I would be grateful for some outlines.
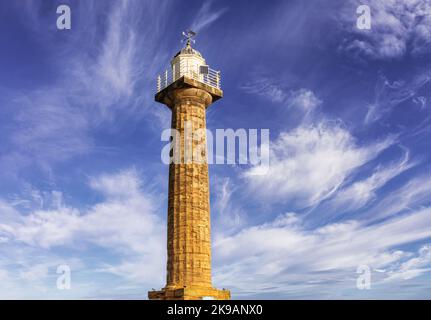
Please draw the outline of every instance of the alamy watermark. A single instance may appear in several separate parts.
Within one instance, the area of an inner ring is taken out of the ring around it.
[[[71,288],[71,268],[67,265],[60,265],[57,267],[56,274],[60,274],[57,278],[56,285],[58,290],[70,290]]]
[[[356,285],[357,289],[362,290],[367,290],[371,289],[371,270],[369,266],[367,265],[359,265],[356,272],[359,275],[356,281]]]
[[[356,27],[361,30],[370,30],[371,28],[371,8],[367,5],[361,5],[357,7],[356,12],[358,16],[356,22]]]
[[[67,5],[59,5],[56,11],[59,15],[57,19],[56,24],[58,30],[70,30],[71,28],[71,10],[69,6]]]
[[[182,132],[173,128],[164,130],[161,135],[161,141],[165,141],[169,142],[162,150],[161,155],[161,159],[164,164],[189,164],[193,163],[198,164],[225,164],[232,165],[237,164],[244,165],[259,166],[259,170],[255,170],[255,174],[266,174],[269,168],[269,129],[219,129],[215,129],[215,135],[208,129],[200,128],[193,130],[192,125],[192,121],[184,121],[184,129]]]

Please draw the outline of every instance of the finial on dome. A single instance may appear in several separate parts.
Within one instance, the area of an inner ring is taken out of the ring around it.
[[[189,29],[189,30],[181,32],[183,33],[181,34],[185,37],[182,41],[182,42],[187,41],[186,43],[186,47],[191,47],[191,44],[192,42],[195,43],[195,40],[193,39],[197,34],[197,33]]]

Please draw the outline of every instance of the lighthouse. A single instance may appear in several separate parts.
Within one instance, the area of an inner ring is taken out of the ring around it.
[[[214,288],[212,284],[211,263],[210,202],[209,178],[207,161],[186,161],[186,142],[182,139],[176,139],[171,142],[171,150],[178,150],[179,160],[169,164],[169,179],[167,225],[167,274],[166,285],[160,290],[148,292],[149,299],[162,300],[193,300],[206,299],[223,300],[230,299],[230,290],[221,290]],[[224,96],[220,84],[221,80],[220,72],[210,68],[201,54],[192,45],[195,34],[192,30],[182,34],[186,37],[186,45],[171,59],[170,68],[157,77],[157,92],[155,96],[156,101],[167,106],[172,112],[171,128],[176,130],[182,138],[186,131],[186,126],[191,127],[192,131],[206,132],[206,111],[209,106]],[[203,143],[206,146],[206,137],[205,132],[199,141],[191,141],[192,148]],[[207,152],[206,148],[201,151],[205,160]]]

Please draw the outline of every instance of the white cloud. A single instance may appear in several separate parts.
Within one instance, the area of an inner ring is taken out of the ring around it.
[[[297,108],[303,111],[307,115],[314,111],[322,102],[311,90],[304,89],[300,89],[296,91],[292,91],[290,96],[287,102],[289,107]]]
[[[379,220],[412,210],[416,210],[422,206],[430,204],[431,190],[431,179],[430,175],[423,175],[410,179],[408,182],[383,196],[376,205],[366,212],[364,218],[370,221]]]
[[[0,280],[3,284],[5,282],[9,279],[8,275],[8,271],[6,270],[1,270],[0,268]]]
[[[427,98],[423,96],[417,96],[419,97],[415,97],[413,100],[414,103],[419,105],[421,109],[425,109],[427,106]]]
[[[98,178],[90,178],[90,186],[105,196],[105,201],[96,204],[85,210],[79,210],[65,205],[60,202],[50,209],[38,209],[27,215],[22,215],[6,204],[1,206],[10,213],[2,216],[2,222],[0,226],[0,233],[7,237],[9,244],[25,244],[34,248],[47,249],[54,247],[84,248],[88,245],[94,245],[103,247],[120,256],[120,263],[113,265],[104,265],[103,270],[118,274],[123,270],[125,277],[137,277],[143,281],[158,280],[162,281],[164,267],[165,229],[164,224],[155,212],[155,203],[151,195],[142,191],[140,178],[135,170],[127,170],[111,175],[103,175]],[[33,270],[23,272],[23,276],[34,274]],[[136,256],[141,257],[134,268],[133,263]],[[138,276],[134,275],[132,271],[137,272]]]
[[[70,72],[76,76],[78,92],[84,92],[84,99],[91,105],[98,106],[102,117],[110,119],[117,108],[123,110],[126,105],[131,109],[129,102],[134,96],[136,84],[144,75],[144,70],[148,63],[145,57],[150,46],[147,41],[144,48],[144,41],[150,37],[147,33],[139,33],[139,22],[153,9],[149,4],[145,12],[137,1],[120,1],[111,11],[106,20],[106,29],[105,36],[100,45],[100,50],[95,58],[77,61],[73,62],[73,68]]]
[[[21,279],[28,281],[32,281],[32,282],[46,278],[48,274],[49,266],[50,265],[44,264],[39,264],[32,266],[24,271],[21,271],[20,274]]]
[[[207,27],[221,17],[227,10],[227,8],[223,8],[218,10],[213,10],[211,7],[213,3],[213,1],[207,1],[203,3],[203,4],[196,15],[195,19],[194,20],[191,25],[191,30],[198,32],[202,30],[203,28]]]
[[[141,186],[141,180],[138,173],[134,168],[129,170],[123,171],[113,177],[113,176],[109,174],[105,174],[95,177],[91,177],[89,182],[91,187],[95,190],[101,193],[107,197],[115,198],[122,197],[122,198],[127,197],[139,195]]]
[[[388,271],[388,277],[383,280],[386,282],[401,280],[408,280],[419,276],[423,274],[431,271],[431,245],[426,245],[421,247],[419,251],[417,256],[409,259],[401,264],[393,270]]]
[[[244,84],[240,88],[244,91],[251,94],[256,94],[276,103],[283,103],[288,99],[287,89],[283,88],[276,82],[272,79],[265,76],[259,73],[258,72],[258,76],[254,76],[255,80]]]
[[[398,163],[393,163],[387,166],[378,166],[370,176],[364,179],[356,181],[340,190],[330,199],[324,204],[318,207],[319,215],[319,219],[325,220],[330,216],[338,215],[360,209],[376,199],[376,191],[385,185],[390,180],[416,165],[417,163],[409,161],[409,154],[407,151],[403,157]]]
[[[28,22],[51,20],[37,3],[27,3],[28,8],[25,12],[25,26],[31,34],[47,48],[47,58],[50,62],[55,83],[42,86],[35,90],[17,90],[11,93],[11,98],[6,100],[4,108],[7,117],[11,119],[10,125],[2,130],[5,141],[5,147],[0,153],[0,164],[8,172],[15,172],[24,167],[37,164],[47,171],[52,170],[52,164],[89,152],[101,152],[105,149],[94,147],[94,132],[100,130],[115,130],[120,117],[129,117],[128,126],[137,119],[156,112],[148,107],[148,101],[153,101],[153,87],[146,77],[156,74],[155,69],[160,67],[160,60],[166,58],[158,47],[159,39],[163,34],[169,4],[150,1],[143,5],[141,1],[119,1],[110,5],[103,4],[99,1],[87,1],[75,6],[73,10],[81,23],[72,24],[72,32],[65,35],[67,40],[60,43],[54,42],[56,38],[51,32],[58,34],[57,29],[36,28]],[[100,126],[108,122],[110,126]]]
[[[246,215],[240,206],[237,205],[237,202],[233,201],[234,195],[238,191],[231,178],[220,178],[216,176],[211,178],[214,182],[215,187],[212,193],[215,194],[215,199],[212,203],[211,212],[211,219],[217,224],[218,228],[225,230],[225,232],[234,232],[244,225]]]
[[[159,231],[159,217],[155,215],[153,203],[150,195],[143,194],[140,188],[140,180],[135,170],[126,170],[113,175],[103,175],[98,178],[90,178],[90,186],[107,196],[104,202],[96,204],[89,209],[83,212],[77,209],[63,205],[46,210],[37,210],[27,216],[15,218],[9,226],[16,241],[48,248],[53,246],[68,245],[81,241],[88,241],[109,247],[120,246],[127,249],[144,252],[158,241],[151,239],[152,234]]]
[[[215,260],[219,262],[215,274],[216,281],[227,287],[232,286],[236,294],[241,295],[276,292],[285,297],[309,290],[313,291],[312,297],[324,297],[323,292],[333,292],[333,298],[338,296],[335,287],[339,286],[340,298],[343,290],[356,290],[356,268],[364,263],[374,269],[389,269],[410,257],[411,253],[394,249],[398,246],[431,237],[431,209],[427,208],[402,217],[398,217],[381,224],[367,226],[355,221],[346,221],[311,230],[302,225],[299,217],[291,213],[279,217],[271,222],[246,228],[237,234],[230,236],[219,234],[215,242]],[[429,264],[427,250],[421,250],[421,266]],[[374,278],[373,286],[380,280]],[[402,265],[412,265],[411,261]],[[399,269],[412,269],[405,266]]]
[[[363,1],[353,0],[344,13],[343,18],[348,28],[357,38],[348,43],[344,48],[349,51],[358,51],[368,56],[376,59],[397,58],[401,57],[408,53],[415,55],[423,53],[429,53],[431,50],[431,3],[427,0],[372,0],[365,3],[371,7],[371,30],[362,30],[356,29],[356,17],[354,7],[364,4]]]
[[[166,267],[163,263],[165,260],[164,255],[165,246],[156,248],[160,251],[153,255],[148,255],[141,257],[125,259],[125,260],[118,264],[112,265],[107,265],[103,266],[96,271],[113,274],[121,277],[129,281],[130,284],[139,286],[143,289],[149,290],[151,287],[142,287],[142,284],[150,284],[158,288],[163,286],[165,281],[164,275],[164,271]],[[154,259],[158,259],[158,261],[151,261]]]
[[[85,264],[81,261],[81,257],[65,257],[58,253],[51,252],[42,248],[24,245],[16,242],[10,242],[0,246],[0,277],[4,274],[0,288],[0,299],[30,299],[53,298],[61,299],[64,298],[83,297],[89,292],[97,288],[89,286],[84,288],[85,285],[79,281],[81,271],[85,269]],[[67,292],[58,290],[56,286],[56,280],[58,276],[56,272],[57,266],[61,264],[66,264],[72,269],[72,288],[74,289]]]
[[[275,103],[283,104],[287,109],[300,111],[307,115],[313,112],[322,102],[312,90],[301,88],[295,90],[286,88],[275,80],[258,72],[254,72],[253,75],[254,80],[244,84],[239,87],[244,91],[251,94],[256,94]]]
[[[130,18],[127,14],[127,2],[122,2],[120,5],[108,19],[108,26],[107,35],[103,45],[102,51],[98,59],[98,64],[95,66],[98,73],[105,82],[108,90],[114,90],[118,92],[120,96],[130,96],[134,88],[134,84],[141,72],[136,56],[137,43],[135,38],[136,36],[134,29],[126,26],[126,19]]]
[[[266,175],[254,175],[252,171],[257,169],[252,167],[245,175],[253,192],[258,191],[264,200],[272,202],[293,202],[298,207],[304,207],[315,205],[335,192],[352,172],[374,158],[393,143],[393,139],[387,139],[383,141],[359,147],[352,135],[338,123],[322,122],[316,125],[302,125],[291,131],[282,133],[270,146],[270,168]]]
[[[420,89],[424,87],[431,79],[431,73],[427,70],[417,75],[410,81],[396,81],[390,82],[385,76],[381,76],[377,82],[375,90],[376,92],[375,100],[368,107],[368,111],[364,120],[365,125],[366,124],[372,123],[380,119],[392,111],[392,109],[409,99],[418,99],[421,97],[415,97]]]

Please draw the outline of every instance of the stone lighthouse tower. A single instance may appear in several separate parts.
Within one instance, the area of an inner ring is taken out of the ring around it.
[[[186,158],[187,143],[184,137],[187,125],[194,132],[198,130],[203,133],[206,128],[206,109],[214,102],[222,97],[223,93],[220,87],[220,73],[209,68],[201,54],[192,47],[194,32],[190,31],[183,33],[187,38],[186,46],[179,51],[173,58],[171,62],[171,68],[158,77],[155,100],[166,105],[172,112],[171,128],[177,130],[181,138],[171,141],[172,150],[176,150],[179,161],[172,162],[169,167],[168,224],[167,247],[168,254],[167,261],[167,282],[165,287],[158,291],[150,291],[148,295],[149,299],[170,300],[213,299],[230,299],[230,291],[217,289],[212,286],[211,273],[211,249],[209,187],[208,167],[206,159],[206,138],[205,133],[200,141],[191,140],[191,151],[195,148],[198,141],[201,146],[204,142],[205,148],[199,151],[205,160],[198,162]]]

